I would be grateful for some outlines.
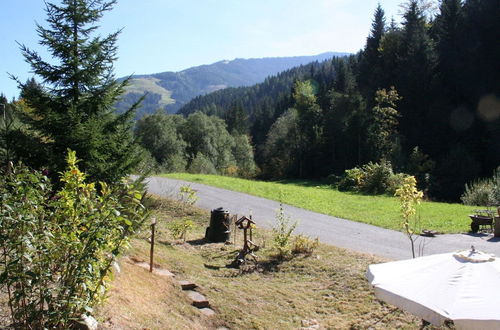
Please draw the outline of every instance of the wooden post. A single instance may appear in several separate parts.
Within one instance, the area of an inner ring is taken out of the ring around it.
[[[152,272],[153,270],[153,263],[154,249],[155,231],[156,219],[157,218],[153,217],[151,223],[151,238],[150,257],[150,267],[149,271]]]
[[[238,219],[238,215],[236,215],[238,214],[234,215],[232,219],[233,229],[233,245],[237,244],[236,243],[236,239],[237,229],[236,222]],[[500,208],[499,209],[500,211]]]
[[[251,226],[250,227],[250,239],[253,243],[253,230]],[[252,218],[252,214],[250,214],[250,220],[254,220]]]

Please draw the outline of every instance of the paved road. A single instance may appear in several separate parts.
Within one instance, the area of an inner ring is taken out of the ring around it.
[[[372,254],[391,259],[404,259],[411,258],[410,242],[406,236],[400,232],[381,228],[366,224],[346,220],[314,212],[291,206],[285,204],[285,212],[300,223],[295,232],[319,238],[321,242],[344,248]],[[232,214],[247,215],[251,213],[258,226],[270,228],[273,224],[276,211],[279,207],[279,203],[274,201],[237,192],[195,183],[191,183],[167,178],[151,177],[148,182],[148,190],[152,193],[175,198],[181,185],[189,185],[196,190],[199,198],[196,204],[199,207],[209,210],[222,206]],[[449,234],[445,235],[439,235],[433,238],[418,237],[416,244],[417,248],[423,250],[423,255],[450,252],[467,249],[473,245],[479,250],[500,256],[500,239],[495,238],[491,235]]]

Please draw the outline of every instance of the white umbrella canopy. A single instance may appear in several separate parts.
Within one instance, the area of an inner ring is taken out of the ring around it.
[[[457,329],[500,329],[500,259],[490,255],[472,249],[468,251],[433,255],[406,260],[370,265],[366,276],[374,288],[377,298],[398,307],[435,325],[441,325],[447,320],[453,320]]]

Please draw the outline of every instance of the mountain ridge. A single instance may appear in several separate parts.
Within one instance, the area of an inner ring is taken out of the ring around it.
[[[157,73],[132,75],[130,83],[121,99],[116,105],[118,111],[124,111],[140,97],[146,93],[142,106],[138,111],[136,117],[140,118],[145,114],[153,113],[158,109],[162,109],[170,113],[175,113],[184,105],[196,96],[203,95],[228,87],[239,87],[250,86],[262,82],[267,78],[294,67],[317,61],[323,61],[338,56],[345,56],[349,53],[335,52],[326,52],[317,55],[284,57],[250,58],[251,59],[237,58],[230,60],[221,60],[213,63],[188,68],[177,72],[169,71]]]

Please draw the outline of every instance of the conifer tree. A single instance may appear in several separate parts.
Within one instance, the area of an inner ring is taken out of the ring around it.
[[[78,157],[81,161],[80,166],[93,180],[111,182],[129,173],[139,160],[138,154],[131,130],[134,113],[139,101],[125,113],[117,115],[113,106],[119,96],[123,93],[127,80],[120,83],[115,80],[113,72],[113,63],[116,59],[117,48],[116,44],[119,31],[103,37],[97,34],[97,23],[106,11],[110,11],[117,0],[62,0],[60,4],[48,3],[46,9],[48,27],[37,24],[37,31],[40,38],[39,43],[47,48],[53,59],[49,60],[43,59],[40,54],[24,45],[20,45],[23,56],[41,82],[40,86],[32,82],[22,83],[18,81],[23,97],[32,111],[23,114],[23,121],[30,125],[37,133],[39,148],[45,151],[46,157],[37,164],[29,165],[47,166],[55,178],[64,168],[64,156],[68,148],[76,151]]]
[[[424,124],[427,116],[432,98],[432,85],[435,66],[435,55],[434,44],[429,35],[427,21],[422,10],[417,3],[420,1],[412,0],[409,5],[408,11],[404,15],[403,27],[399,54],[399,62],[397,70],[397,78],[395,86],[403,97],[400,107],[402,116],[401,125],[402,130],[406,132],[406,150],[414,146],[419,144],[423,136],[427,135],[428,125]]]
[[[380,4],[379,3],[375,11],[370,34],[367,39],[365,47],[362,54],[362,59],[360,65],[360,75],[359,73],[360,86],[365,92],[366,97],[371,98],[375,90],[382,87],[382,70],[383,70],[381,61],[380,44],[386,30],[385,23],[385,14]]]
[[[436,41],[436,47],[438,58],[437,70],[439,73],[443,91],[451,100],[454,105],[459,101],[460,94],[459,90],[461,66],[463,65],[461,57],[461,29],[460,27],[463,23],[463,18],[461,0],[442,0],[440,7],[440,12],[433,24],[432,28],[434,37]]]

